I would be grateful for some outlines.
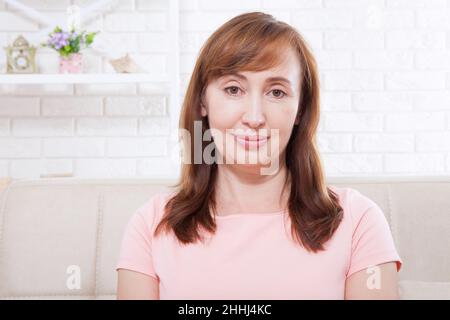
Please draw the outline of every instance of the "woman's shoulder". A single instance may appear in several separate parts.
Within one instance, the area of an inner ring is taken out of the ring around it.
[[[328,189],[332,191],[337,196],[339,203],[342,207],[347,206],[350,201],[352,201],[350,199],[353,195],[353,194],[356,190],[350,187],[331,185],[327,185]]]
[[[145,222],[148,226],[155,226],[155,224],[161,220],[164,214],[165,210],[165,206],[170,199],[176,194],[172,191],[158,191],[150,196],[144,203],[139,206],[135,213],[136,215],[140,215]]]
[[[345,203],[350,203],[354,206],[356,205],[361,206],[359,205],[368,206],[373,206],[377,204],[369,197],[360,191],[356,189],[351,187],[343,186],[328,185],[329,189],[335,192],[339,197],[340,202]]]
[[[368,196],[362,192],[354,188],[341,186],[340,187],[334,186],[327,186],[337,194],[339,198],[339,202],[344,211],[344,216],[346,216],[353,222],[354,228],[360,223],[362,219],[366,220],[367,218],[370,220],[384,219],[384,213],[376,202]]]

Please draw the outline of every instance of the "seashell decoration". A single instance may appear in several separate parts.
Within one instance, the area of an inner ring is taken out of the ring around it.
[[[121,73],[143,73],[146,71],[145,70],[135,63],[133,59],[130,57],[128,53],[126,53],[126,55],[120,58],[116,59],[109,59],[110,64],[112,65],[116,72]]]

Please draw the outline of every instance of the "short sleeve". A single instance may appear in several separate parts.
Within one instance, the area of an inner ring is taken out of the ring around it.
[[[403,263],[396,249],[388,222],[381,208],[373,201],[356,190],[352,189],[349,204],[353,222],[353,228],[352,245],[350,266],[347,275],[347,277],[358,271],[365,269],[369,267],[388,262],[396,262],[397,270],[399,272]]]
[[[124,232],[121,245],[118,262],[116,266],[116,270],[121,269],[126,269],[142,273],[158,279],[153,265],[152,246],[152,218],[155,214],[155,208],[151,204],[151,200],[138,209],[129,220]]]

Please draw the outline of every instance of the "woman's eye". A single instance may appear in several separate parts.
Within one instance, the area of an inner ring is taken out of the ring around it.
[[[273,89],[275,90],[270,91],[274,93],[274,97],[278,98],[282,98],[287,95],[286,94],[284,91],[283,91],[279,89]]]
[[[239,87],[235,86],[231,86],[226,88],[225,89],[226,92],[231,94],[232,95],[237,95],[237,94],[240,89]]]
[[[234,96],[238,95],[240,88],[236,86],[232,86],[225,88],[225,91],[231,95]],[[282,98],[287,95],[285,92],[279,89],[274,89],[270,92],[273,92],[274,97],[279,99]]]

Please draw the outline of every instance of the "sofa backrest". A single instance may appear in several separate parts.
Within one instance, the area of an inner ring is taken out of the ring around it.
[[[37,180],[16,180],[9,184],[0,195],[0,299],[115,299],[117,277],[115,268],[122,235],[130,215],[156,192],[171,190],[174,180],[50,178]],[[418,298],[450,298],[450,178],[409,177],[391,179],[361,178],[329,178],[327,183],[340,187],[350,187],[358,190],[376,202],[384,212],[391,228],[395,242],[404,263],[400,276],[401,297],[405,299]],[[81,276],[80,289],[72,280],[79,271]]]

